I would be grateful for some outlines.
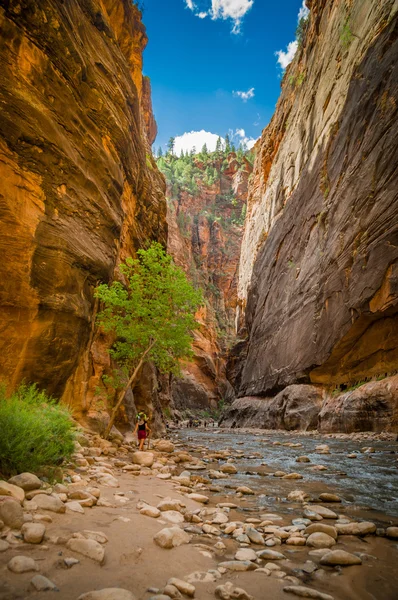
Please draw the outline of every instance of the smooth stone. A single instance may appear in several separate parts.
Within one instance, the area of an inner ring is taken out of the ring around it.
[[[309,509],[313,512],[319,515],[323,518],[332,519],[337,519],[338,515],[329,509],[323,506],[319,505],[309,505]]]
[[[21,529],[22,534],[25,542],[33,544],[39,544],[42,542],[46,529],[44,525],[39,523],[24,523]]]
[[[331,547],[336,544],[336,540],[331,536],[323,532],[315,532],[310,534],[306,541],[306,545],[311,547],[318,548],[327,548]]]
[[[154,518],[158,518],[161,514],[161,512],[158,508],[148,505],[140,510],[140,514]]]
[[[225,513],[221,512],[217,513],[216,513],[212,519],[212,523],[215,524],[223,524],[228,522],[229,521],[228,517]]]
[[[241,588],[235,587],[233,583],[227,581],[225,584],[217,586],[215,590],[215,596],[221,600],[254,600],[253,596],[249,595],[245,590]]]
[[[33,586],[36,591],[59,591],[58,587],[51,581],[47,578],[41,575],[37,575],[33,577],[31,581],[31,585]]]
[[[10,548],[10,544],[4,540],[1,540],[0,538],[0,553],[1,553],[9,549]]]
[[[167,585],[171,585],[175,587],[181,593],[190,597],[193,597],[195,594],[195,586],[190,583],[174,577],[173,577],[168,580]]]
[[[6,500],[0,503],[0,517],[4,524],[8,526],[12,529],[21,529],[24,523],[24,515],[23,510],[19,502],[15,500],[10,498],[6,498]]]
[[[255,551],[251,549],[247,548],[248,549],[241,549],[236,552],[235,556],[235,560],[242,561],[255,561],[258,557]]]
[[[273,473],[273,476],[279,478],[279,477],[283,477],[287,475],[287,473],[283,471],[277,471]]]
[[[250,561],[238,561],[230,560],[232,561],[227,561],[219,563],[218,567],[220,567],[233,571],[246,571],[255,570],[257,567],[257,565]]]
[[[66,545],[68,549],[72,551],[87,557],[99,563],[99,564],[103,564],[105,557],[105,550],[101,544],[96,541],[91,539],[87,539],[71,538]]]
[[[171,510],[176,511],[181,511],[181,509],[185,507],[185,503],[184,505],[180,500],[176,499],[168,498],[164,498],[163,500],[158,503],[157,508],[158,510],[163,511],[167,511]]]
[[[315,600],[334,600],[334,597],[324,593],[318,591],[312,588],[308,588],[303,586],[288,586],[283,588],[283,591],[287,593],[291,593],[295,595],[300,597],[311,598]]]
[[[296,536],[292,536],[288,538],[285,543],[288,545],[300,546],[304,546],[306,543],[306,539],[302,537]]]
[[[34,501],[40,509],[49,511],[57,513],[65,513],[66,509],[64,504],[59,498],[55,496],[51,496],[44,494],[39,494],[35,496]]]
[[[10,571],[14,572],[19,574],[32,571],[38,571],[39,568],[35,560],[29,557],[20,555],[14,557],[8,562],[7,567]]]
[[[336,523],[335,526],[337,531],[339,535],[357,535],[359,536],[376,533],[376,525],[371,522],[354,522],[345,524],[343,523]]]
[[[164,593],[165,595],[173,600],[180,600],[184,597],[182,595],[176,587],[172,585],[168,584],[164,587],[163,591],[163,595]]]
[[[288,480],[295,479],[293,480],[303,479],[303,475],[296,473],[289,473],[291,474],[284,475],[283,478]]]
[[[184,517],[180,512],[172,510],[168,511],[163,511],[161,514],[162,518],[163,518],[170,522],[170,523],[177,524],[184,522]]]
[[[255,529],[251,527],[247,527],[245,533],[253,544],[264,545],[264,539],[261,533],[260,533]]]
[[[205,504],[208,503],[209,499],[207,496],[201,494],[195,493],[189,493],[186,497],[199,503]]]
[[[236,490],[236,492],[246,495],[255,495],[255,493],[252,489],[247,486],[239,486]]]
[[[258,558],[260,558],[266,560],[281,560],[286,559],[285,555],[279,552],[271,550],[266,549],[259,551],[256,553]]]
[[[8,483],[12,484],[21,488],[26,492],[38,489],[42,486],[42,481],[35,475],[31,473],[25,472],[27,473],[22,473],[15,476],[9,479]]]
[[[232,474],[236,474],[238,471],[235,465],[230,463],[225,463],[220,467],[220,471],[224,473]]]
[[[125,589],[119,588],[106,588],[101,590],[88,592],[83,594],[79,596],[77,600],[136,600],[136,599],[132,592]]]
[[[64,564],[65,564],[67,568],[71,568],[75,565],[80,563],[81,562],[77,559],[69,557],[65,558],[64,559]]]
[[[319,495],[319,499],[324,502],[338,502],[338,503],[342,502],[341,498],[337,495],[330,493],[322,493]]]
[[[81,534],[86,539],[91,539],[101,544],[105,544],[109,541],[108,537],[102,532],[101,531],[83,530]],[[80,537],[79,535],[75,537]]]
[[[152,466],[154,462],[154,454],[150,452],[141,451],[137,451],[133,453],[132,458],[132,462],[141,466],[148,467],[148,468],[152,467]]]
[[[312,534],[317,532],[321,532],[326,534],[337,540],[337,536],[338,534],[336,528],[333,526],[322,523],[313,523],[305,528],[305,534],[311,535]]]
[[[306,456],[298,456],[295,461],[299,463],[309,463],[312,461]]]
[[[25,498],[25,491],[20,487],[7,482],[3,480],[0,480],[0,496],[8,496],[13,498],[21,504]]]
[[[394,539],[398,539],[398,526],[391,526],[386,529],[386,536],[389,538]]]
[[[167,440],[160,440],[156,442],[156,449],[158,452],[167,453],[173,453],[175,450],[175,446],[171,441]]]
[[[189,534],[177,527],[171,527],[169,528],[165,528],[159,531],[153,538],[156,544],[161,547],[166,549],[170,549],[185,544],[189,543],[191,538]]]
[[[72,513],[70,512],[83,514],[85,513],[84,509],[79,502],[75,501],[65,502],[66,512],[68,513]]]
[[[357,556],[347,552],[343,550],[335,550],[325,554],[321,557],[320,562],[322,565],[333,566],[339,565],[340,566],[345,566],[358,565],[362,564],[362,560]]]
[[[310,497],[307,493],[301,490],[295,490],[291,492],[287,495],[287,500],[293,502],[303,502],[307,501]]]

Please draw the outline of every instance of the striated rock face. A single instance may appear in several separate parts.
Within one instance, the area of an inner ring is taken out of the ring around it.
[[[213,165],[217,175],[216,180],[208,184],[205,179],[206,165],[200,161],[200,156],[195,160],[200,173],[197,179],[197,188],[194,193],[183,189],[176,193],[170,181],[167,188],[168,206],[168,250],[194,283],[199,284],[204,291],[206,303],[197,316],[202,327],[194,333],[194,361],[183,364],[183,377],[173,381],[171,391],[174,406],[179,410],[216,408],[219,399],[231,397],[232,389],[225,375],[225,351],[235,338],[235,315],[237,303],[237,276],[243,220],[249,178],[253,167],[244,156],[240,158],[232,151],[223,159],[207,160],[207,165]]]
[[[110,364],[106,349],[110,342],[98,335],[94,327],[96,308],[92,293],[98,281],[108,281],[117,275],[117,264],[149,239],[166,240],[164,181],[152,158],[147,138],[152,140],[156,130],[150,108],[148,83],[142,79],[142,53],[147,41],[139,10],[128,0],[13,1],[0,0],[0,99],[2,107],[0,117],[0,249],[2,254],[0,285],[0,350],[2,357],[0,376],[13,387],[22,380],[36,382],[50,393],[69,402],[78,414],[93,402],[94,388]]]
[[[245,317],[248,339],[239,363],[234,359],[233,368],[240,396],[273,396],[288,385],[299,383],[321,384],[328,389],[349,387],[358,382],[393,374],[398,370],[398,223],[397,219],[398,147],[397,110],[398,88],[398,19],[395,1],[354,0],[350,2],[311,0],[309,27],[302,47],[287,70],[275,115],[257,145],[257,156],[249,196],[239,275],[239,303]],[[337,420],[330,427],[341,427]]]

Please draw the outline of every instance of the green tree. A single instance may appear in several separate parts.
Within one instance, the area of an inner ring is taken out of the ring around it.
[[[222,150],[222,141],[220,136],[219,136],[216,143],[216,149],[215,149],[217,153],[220,153]]]
[[[225,139],[225,150],[228,154],[230,152],[231,148],[230,139],[228,134],[226,134]]]
[[[170,138],[167,144],[168,152],[169,154],[173,154],[174,153],[175,141],[175,137],[170,137]]]
[[[161,372],[178,374],[180,370],[179,359],[191,357],[191,332],[198,327],[194,314],[203,301],[202,293],[191,285],[182,269],[175,265],[170,255],[166,254],[159,243],[153,242],[147,250],[139,249],[137,259],[129,258],[119,266],[126,283],[115,281],[111,284],[100,284],[96,290],[96,296],[104,305],[98,316],[98,322],[105,332],[111,332],[116,336],[116,340],[109,352],[122,371],[123,379],[115,377],[114,384],[120,391],[115,405],[112,410],[109,423],[105,432],[106,439],[112,427],[117,413],[129,388],[136,380],[143,364],[151,360]]]
[[[203,156],[207,157],[208,155],[208,149],[206,143],[205,143],[202,148],[201,153]]]

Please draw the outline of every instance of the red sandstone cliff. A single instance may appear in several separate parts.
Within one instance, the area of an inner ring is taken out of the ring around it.
[[[67,1],[0,0],[0,99],[2,107],[0,117],[0,244],[2,259],[0,267],[0,350],[2,357],[0,376],[12,388],[21,381],[36,382],[50,393],[68,402],[79,416],[95,405],[94,391],[110,364],[106,348],[109,341],[100,338],[94,326],[96,308],[92,293],[98,282],[113,279],[119,262],[151,238],[166,241],[167,231],[164,180],[151,156],[150,145],[156,133],[156,126],[151,112],[149,82],[142,78],[142,53],[147,40],[140,12],[129,0],[71,0]]]
[[[354,0],[350,2],[311,0],[308,30],[302,46],[284,76],[282,93],[272,120],[257,145],[257,157],[248,197],[248,205],[239,271],[239,302],[248,335],[244,350],[236,349],[231,365],[239,395],[262,397],[266,405],[279,398],[282,423],[287,392],[281,397],[275,395],[293,384],[317,384],[317,412],[328,394],[319,425],[324,430],[336,428],[333,410],[340,403],[340,429],[363,427],[363,411],[373,411],[372,402],[379,402],[380,424],[373,424],[376,429],[390,419],[390,427],[396,428],[396,383],[382,380],[398,371],[398,273],[397,185],[398,168],[397,106],[398,98],[397,44],[398,21],[395,1]],[[339,393],[369,380],[379,380],[355,394],[356,417],[350,409],[352,391],[340,402]],[[269,415],[272,407],[263,409]],[[298,406],[296,389],[293,395]]]

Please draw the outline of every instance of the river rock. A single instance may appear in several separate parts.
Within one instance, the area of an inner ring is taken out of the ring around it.
[[[340,497],[337,495],[330,493],[321,493],[319,497],[320,500],[324,502],[335,502],[339,503],[342,501]]]
[[[227,561],[219,563],[218,567],[220,567],[233,571],[247,571],[254,570],[258,567],[257,566],[256,564],[250,561],[237,561],[231,560],[233,561]]]
[[[132,462],[135,464],[146,467],[150,468],[153,465],[154,461],[154,454],[150,452],[142,451],[137,451],[133,453],[132,458]]]
[[[320,505],[309,505],[308,507],[310,511],[311,511],[319,515],[323,518],[330,519],[337,519],[338,517],[336,513],[325,507]]]
[[[225,463],[220,467],[220,471],[224,473],[231,474],[236,474],[238,471],[235,465],[231,463]]]
[[[113,475],[105,473],[98,477],[98,481],[97,479],[98,484],[102,485],[105,487],[117,488],[120,487],[118,480]]]
[[[333,526],[322,523],[314,523],[308,526],[307,526],[304,533],[310,535],[317,532],[321,532],[326,534],[337,540],[337,531],[335,527]]]
[[[20,555],[12,558],[8,563],[7,568],[11,571],[18,574],[33,571],[38,571],[39,568],[35,560],[32,558]]]
[[[285,555],[279,552],[271,550],[266,549],[259,551],[256,553],[258,558],[260,558],[266,560],[281,560],[286,559]]]
[[[217,586],[215,590],[215,596],[221,600],[253,600],[255,599],[244,590],[245,589],[235,587],[231,582],[226,582],[225,584]]]
[[[178,511],[180,512],[185,506],[180,500],[167,497],[158,503],[157,508],[161,511]]]
[[[3,480],[0,480],[0,496],[9,496],[15,500],[22,504],[25,498],[25,494],[24,490],[20,487],[7,482]]]
[[[85,513],[84,509],[78,501],[71,501],[65,503],[66,512],[68,513],[71,512],[83,514]]]
[[[79,596],[77,600],[136,600],[132,592],[125,589],[119,588],[106,588],[101,590],[88,592],[83,594]]]
[[[262,534],[255,529],[251,527],[247,527],[245,533],[249,538],[252,543],[260,545],[264,545],[264,539],[262,535]]]
[[[316,548],[329,548],[336,544],[336,540],[331,536],[326,533],[322,532],[315,532],[310,534],[306,541],[306,545]]]
[[[301,490],[295,490],[291,492],[287,495],[287,500],[293,502],[303,502],[307,501],[310,497],[307,493]]]
[[[339,535],[355,535],[362,536],[375,533],[376,531],[376,525],[371,522],[354,522],[352,523],[336,523],[335,526],[337,531]]]
[[[180,600],[184,597],[182,595],[176,587],[172,585],[168,584],[164,587],[163,592],[163,594],[172,599],[173,600]]]
[[[41,575],[37,575],[32,578],[31,582],[31,586],[37,591],[59,591],[59,590],[55,584],[47,578]]]
[[[174,445],[171,441],[167,440],[158,440],[156,444],[156,449],[158,452],[169,453],[173,453],[175,449]]]
[[[212,523],[215,524],[223,524],[228,522],[229,520],[227,515],[223,512],[217,512],[213,517],[212,519]]]
[[[288,545],[300,546],[304,546],[306,543],[306,542],[305,538],[302,537],[297,535],[293,535],[287,539],[285,543]]]
[[[178,524],[184,522],[184,516],[179,512],[174,510],[171,510],[167,511],[163,511],[161,514],[162,518],[166,519],[169,522],[174,524]]]
[[[283,477],[287,475],[287,473],[283,471],[277,471],[273,473],[273,476],[279,478],[279,477]]]
[[[328,552],[321,557],[320,562],[322,565],[333,566],[340,565],[338,566],[343,566],[358,565],[362,564],[362,560],[357,556],[353,554],[347,552],[343,550],[336,550]]]
[[[296,462],[301,463],[309,463],[312,461],[306,456],[300,456],[296,458]]]
[[[254,550],[247,548],[242,548],[237,551],[235,555],[235,560],[242,561],[254,561],[258,558],[256,553]]]
[[[169,528],[165,528],[159,531],[153,538],[156,544],[161,547],[166,549],[170,549],[181,545],[189,543],[191,538],[189,534],[177,527],[171,527]]]
[[[154,518],[158,518],[161,514],[161,512],[158,508],[148,505],[146,506],[140,510],[140,514]]]
[[[209,499],[207,496],[201,494],[195,493],[189,493],[188,495],[187,493],[187,498],[189,498],[199,503],[205,504],[208,503]]]
[[[247,486],[239,486],[236,490],[236,492],[246,495],[254,495],[255,493],[252,489]]]
[[[42,542],[46,529],[44,525],[40,523],[25,523],[22,527],[21,532],[23,536],[25,542],[33,544],[39,544]]]
[[[310,598],[316,600],[334,600],[334,597],[328,594],[323,593],[316,590],[312,588],[308,588],[303,586],[288,586],[283,588],[284,592],[293,594],[299,597]]]
[[[38,489],[42,486],[42,481],[35,475],[31,473],[25,472],[27,473],[22,473],[15,476],[9,479],[8,483],[12,484],[21,488],[26,492]]]
[[[5,500],[0,502],[0,518],[4,523],[12,529],[20,529],[24,522],[24,515],[23,510],[19,502],[15,500],[10,498],[6,498]]]
[[[386,536],[392,539],[398,539],[398,526],[391,526],[393,527],[388,527],[386,530]]]
[[[4,552],[10,548],[10,544],[7,541],[0,539],[0,553]]]
[[[173,577],[168,580],[167,584],[169,585],[173,585],[181,593],[190,597],[194,597],[195,593],[195,586],[190,583],[174,577]]]
[[[87,557],[97,562],[102,565],[105,559],[105,550],[101,544],[94,540],[90,539],[71,538],[67,543],[66,547],[70,550]]]
[[[40,509],[49,511],[57,513],[65,513],[66,509],[64,504],[58,497],[50,495],[43,494],[39,494],[35,496],[34,501]]]

